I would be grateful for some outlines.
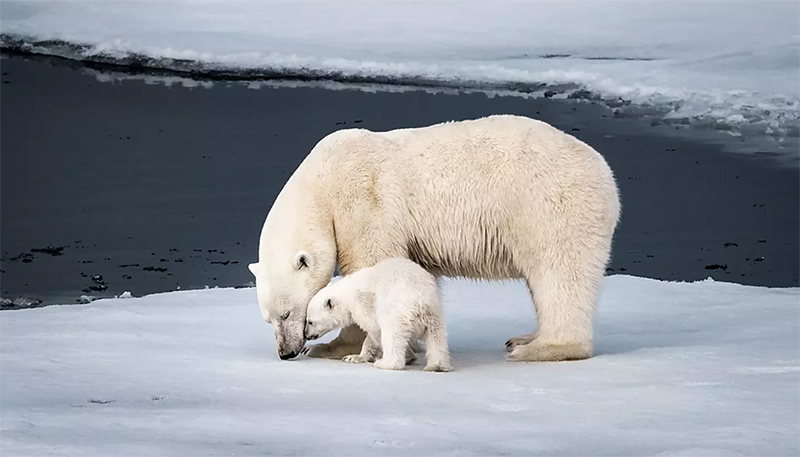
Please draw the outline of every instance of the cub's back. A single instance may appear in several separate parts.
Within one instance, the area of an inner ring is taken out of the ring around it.
[[[373,289],[377,303],[386,302],[391,303],[429,301],[434,300],[438,301],[438,280],[418,264],[408,259],[396,257],[386,259],[371,267],[368,281],[373,284]]]

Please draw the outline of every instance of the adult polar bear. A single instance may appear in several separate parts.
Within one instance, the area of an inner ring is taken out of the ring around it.
[[[261,232],[258,262],[248,265],[256,280],[257,295],[263,318],[274,327],[280,359],[294,359],[305,348],[304,323],[308,301],[329,282],[337,264],[343,276],[389,257],[408,257],[436,275],[480,279],[525,279],[535,304],[538,324],[536,332],[511,339],[506,344],[511,361],[550,361],[583,359],[592,356],[594,316],[598,291],[610,253],[612,238],[621,212],[615,177],[603,157],[583,142],[543,122],[519,116],[499,115],[479,119],[377,133],[361,129],[340,130],[327,136],[316,145],[286,183],[269,212]],[[309,347],[308,356],[336,358],[359,353],[365,335],[357,326],[345,327],[332,342]]]

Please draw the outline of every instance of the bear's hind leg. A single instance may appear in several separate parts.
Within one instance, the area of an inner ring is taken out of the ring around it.
[[[527,281],[537,314],[538,328],[534,334],[525,335],[511,340],[512,348],[507,357],[509,361],[559,361],[587,359],[592,356],[593,346],[593,326],[599,287],[603,277],[605,265],[609,252],[607,248],[595,250],[594,256],[586,246],[563,245],[553,250],[558,253],[555,260],[544,265],[540,265],[533,274],[527,275]]]
[[[520,346],[529,343],[534,340],[536,336],[536,332],[532,332],[534,333],[525,334],[517,337],[513,337],[508,340],[505,344],[507,352],[511,352],[516,346]]]
[[[310,346],[307,351],[307,356],[317,358],[341,359],[348,355],[352,355],[359,354],[363,346],[363,343],[366,337],[366,333],[361,329],[357,325],[353,324],[342,329],[337,337],[328,343],[321,343]]]

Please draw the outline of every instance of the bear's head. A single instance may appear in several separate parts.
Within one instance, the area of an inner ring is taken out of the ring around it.
[[[335,265],[335,249],[292,249],[288,245],[269,250],[258,263],[253,263],[248,266],[255,278],[257,296],[263,319],[273,325],[279,357],[283,360],[292,359],[301,353],[305,345],[304,326],[305,328],[307,306],[312,297],[330,281]]]
[[[305,328],[305,335],[308,340],[312,340],[320,338],[332,330],[346,326],[350,320],[348,312],[342,304],[342,295],[337,293],[337,283],[332,283],[321,290],[311,299],[307,309]]]

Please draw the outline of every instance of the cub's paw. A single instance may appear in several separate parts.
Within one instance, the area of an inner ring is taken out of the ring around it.
[[[372,365],[376,368],[387,370],[403,370],[405,365],[404,360],[398,361],[392,361],[382,358],[378,360]]]
[[[360,355],[348,355],[344,357],[343,356],[342,361],[349,363],[359,364],[367,362],[365,358]]]
[[[453,370],[453,366],[446,364],[430,364],[425,366],[423,370],[429,372],[449,372]]]

